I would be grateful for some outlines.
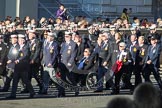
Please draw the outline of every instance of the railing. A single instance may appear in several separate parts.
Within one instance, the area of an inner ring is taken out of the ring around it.
[[[77,3],[77,0],[60,0],[61,3]]]
[[[78,28],[78,32],[81,34],[88,34],[88,32],[87,28],[82,29]],[[132,29],[121,28],[118,30],[125,33],[129,33],[131,30]],[[39,32],[43,31],[44,30],[48,30],[48,28],[36,28],[36,31]],[[149,31],[149,29],[142,29],[140,30],[142,34],[148,33]],[[18,32],[25,32],[26,29],[22,28],[16,29]],[[156,28],[157,32],[157,33],[161,33],[162,35],[162,28]],[[99,30],[108,31],[111,29],[107,28],[102,28]],[[67,29],[60,29],[62,30],[58,30],[60,31],[64,31]],[[56,31],[55,29],[54,31]]]

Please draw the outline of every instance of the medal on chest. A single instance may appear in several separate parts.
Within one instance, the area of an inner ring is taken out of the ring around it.
[[[67,54],[70,54],[71,52],[71,46],[69,46],[67,52]]]
[[[21,57],[23,57],[23,53],[21,51],[20,56]]]
[[[138,50],[135,48],[133,48],[133,51],[136,52]]]
[[[50,47],[50,53],[52,54],[54,51],[54,47]]]

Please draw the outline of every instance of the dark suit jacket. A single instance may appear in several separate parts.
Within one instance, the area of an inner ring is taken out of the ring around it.
[[[21,50],[19,48],[19,53],[18,54],[17,61],[18,59],[20,64],[22,61],[22,63],[27,62],[29,62],[29,55],[30,55],[28,46],[26,45],[25,44]]]
[[[30,60],[32,60],[37,63],[41,62],[40,61],[40,57],[41,45],[40,41],[37,39],[36,38],[32,44],[29,40],[29,42],[30,56]]]
[[[117,42],[113,42],[111,45],[111,58],[110,56],[111,60],[111,64],[110,67],[117,61],[117,57],[119,50],[119,45],[117,45],[121,42],[115,43]]]
[[[29,59],[30,53],[29,52],[29,48],[27,44],[25,44],[22,49],[19,49],[18,55],[16,60],[19,60],[19,63],[15,65],[15,71],[20,72],[25,72],[29,71]]]
[[[144,44],[143,46],[138,46],[137,50],[135,63],[136,63],[138,66],[141,61],[144,65],[144,61],[147,55],[148,45]]]
[[[95,50],[99,52],[97,52],[99,57],[98,63],[99,61],[99,65],[101,65],[105,62],[109,62],[110,61],[111,53],[111,44],[108,40],[108,42],[104,44],[103,42],[104,45],[99,46],[97,45],[95,49]]]
[[[159,65],[158,61],[159,63],[160,49],[160,45],[158,44],[157,43],[155,47],[154,48],[151,44],[148,48],[148,50],[147,55],[145,61],[145,63],[149,60],[153,61],[152,62],[153,65],[154,63],[154,66],[158,66]]]
[[[129,41],[127,47],[128,50],[130,51],[133,61],[135,61],[137,53],[138,45],[137,41],[136,40],[135,45],[131,44],[133,43]]]
[[[7,46],[2,42],[0,45],[0,63],[2,63],[2,65],[0,67],[0,74],[2,74],[4,70],[6,65],[6,61],[7,57],[6,58],[7,54]]]
[[[80,60],[83,56],[85,47],[86,47],[84,43],[83,42],[78,46],[77,44],[78,47],[77,48],[76,61]]]
[[[89,56],[84,62],[82,70],[87,70],[91,69],[94,65],[96,61],[94,56]],[[79,64],[81,61],[78,62],[78,63]],[[83,58],[83,57],[82,56],[82,58]]]
[[[10,60],[13,61],[9,64],[7,64],[7,68],[9,68],[14,69],[15,67],[15,61],[17,58],[20,46],[17,44],[15,46],[11,45],[7,56],[9,61]],[[18,52],[16,53],[14,53],[14,50]]]
[[[134,61],[133,62],[132,56],[129,50],[125,50],[124,52],[128,53],[124,56],[122,58],[123,65],[132,65]]]
[[[75,63],[74,62],[76,56],[77,50],[77,44],[73,41],[71,40],[69,44],[68,45],[64,42],[62,45],[60,52],[61,56],[61,61],[66,67],[69,71],[72,71],[73,67]],[[70,63],[72,66],[69,66],[66,64]]]
[[[44,51],[43,51],[44,53],[43,58],[44,56],[43,63],[46,67],[49,63],[54,66],[57,61],[58,51],[58,46],[57,42],[53,41],[51,45],[48,45],[48,44],[44,47]]]

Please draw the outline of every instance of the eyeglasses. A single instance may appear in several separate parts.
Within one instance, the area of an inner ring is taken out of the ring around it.
[[[123,46],[118,46],[121,47],[125,47]]]
[[[85,51],[83,52],[87,52],[89,51]]]
[[[66,37],[71,37],[67,35],[64,37],[68,38]]]

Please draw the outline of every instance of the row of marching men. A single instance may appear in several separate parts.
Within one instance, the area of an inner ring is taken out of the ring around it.
[[[7,60],[6,62],[7,72],[4,76],[6,77],[5,83],[2,91],[8,91],[10,83],[13,77],[12,90],[11,94],[8,98],[16,98],[16,92],[19,79],[25,84],[30,93],[30,97],[34,97],[35,93],[31,84],[31,78],[34,77],[38,83],[40,90],[39,92],[43,94],[47,94],[50,78],[55,70],[54,67],[61,67],[61,76],[62,80],[66,80],[67,76],[75,87],[77,84],[77,78],[83,79],[86,77],[83,75],[78,75],[72,72],[75,64],[73,63],[78,62],[78,69],[87,70],[93,66],[95,60],[93,55],[98,55],[97,63],[98,63],[97,71],[98,75],[98,81],[99,81],[97,90],[95,92],[103,92],[103,80],[99,80],[104,76],[107,71],[107,68],[112,68],[115,73],[115,80],[112,78],[107,80],[106,88],[112,87],[113,91],[112,94],[119,94],[121,76],[125,87],[132,87],[131,77],[133,71],[135,75],[135,86],[142,82],[141,72],[146,82],[147,81],[151,82],[149,78],[152,71],[161,89],[162,88],[161,81],[158,68],[159,68],[160,46],[157,42],[157,38],[154,36],[151,37],[151,45],[144,45],[144,36],[140,36],[137,38],[134,34],[130,36],[130,43],[126,43],[122,42],[120,35],[115,35],[114,38],[115,42],[110,40],[110,34],[106,32],[100,33],[98,38],[97,43],[94,44],[94,48],[91,48],[89,41],[83,41],[78,33],[73,40],[71,32],[65,32],[65,39],[60,48],[55,40],[56,34],[54,33],[48,33],[47,38],[43,42],[43,44],[41,44],[40,40],[36,38],[35,30],[29,30],[28,41],[26,40],[26,36],[22,35],[11,35],[11,41],[12,45],[9,47],[9,51],[4,51],[7,49],[4,43],[2,48],[1,46],[1,52],[8,52]],[[57,85],[59,90],[58,96],[65,96],[65,88],[61,86]],[[43,66],[43,70],[42,77],[39,76],[39,69],[41,64]],[[79,95],[79,92],[75,90],[75,95]],[[1,62],[1,67],[6,64],[3,62]],[[3,39],[1,38],[1,44]],[[2,54],[1,55],[2,60]]]
[[[1,92],[5,92],[9,90],[11,81],[13,80],[12,86],[11,93],[7,98],[16,98],[16,93],[19,80],[25,85],[25,93],[27,89],[30,94],[30,98],[33,98],[35,94],[34,90],[31,84],[31,79],[34,77],[38,84],[40,90],[39,91],[40,94],[47,94],[47,93],[49,86],[50,77],[53,77],[53,73],[55,73],[55,68],[60,67],[61,71],[61,78],[65,81],[67,76],[71,80],[73,85],[74,85],[75,87],[76,83],[74,76],[76,76],[71,72],[73,68],[75,60],[79,61],[83,56],[90,56],[90,49],[88,49],[86,45],[82,46],[81,43],[81,37],[76,35],[75,42],[72,39],[72,34],[69,32],[65,32],[65,43],[64,41],[60,47],[55,39],[57,33],[51,32],[50,31],[42,42],[37,38],[35,30],[29,30],[27,36],[26,36],[22,34],[14,34],[10,36],[11,40],[11,44],[8,49],[7,46],[3,41],[3,35],[1,35],[0,42],[1,47],[0,45],[1,51],[0,49],[1,59],[1,68],[3,67],[1,74],[2,76],[6,78],[4,81],[4,87],[0,90]],[[58,97],[65,96],[65,88],[61,86],[56,84],[57,87],[59,92]],[[82,55],[82,50],[87,50],[87,53],[83,54]],[[75,91],[75,95],[78,95],[79,91]],[[42,70],[41,75],[40,75],[39,71]],[[92,67],[90,66],[86,66],[86,68]],[[79,69],[83,69],[83,65],[82,67]],[[77,46],[80,45],[80,47]]]
[[[150,45],[146,44],[145,43],[145,37],[140,35],[137,39],[137,35],[135,34],[130,35],[130,40],[127,44],[123,42],[122,43],[121,36],[117,33],[114,37],[115,41],[110,41],[110,36],[112,36],[108,33],[105,32],[99,35],[101,37],[102,41],[98,40],[98,44],[96,46],[94,50],[94,54],[98,53],[99,57],[98,74],[99,79],[102,78],[107,71],[107,67],[113,70],[114,72],[114,81],[112,77],[112,79],[107,79],[106,85],[106,89],[107,89],[112,86],[112,94],[119,94],[120,92],[120,88],[128,88],[132,91],[138,84],[142,83],[142,75],[146,82],[151,82],[150,77],[152,71],[154,73],[153,74],[161,90],[162,88],[162,83],[159,72],[160,62],[159,60],[160,58],[161,49],[160,44],[158,39],[155,35],[150,37]],[[102,92],[103,90],[103,81],[100,81],[100,82],[96,91],[94,92]],[[135,78],[135,82],[134,87],[131,81],[131,77],[134,72]],[[122,87],[120,87],[120,84],[121,78],[123,83]]]

